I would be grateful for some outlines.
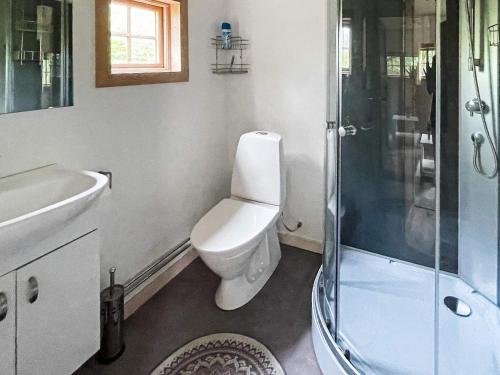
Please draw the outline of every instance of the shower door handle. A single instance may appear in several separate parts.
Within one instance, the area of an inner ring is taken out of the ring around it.
[[[357,130],[355,126],[351,125],[346,125],[348,126],[340,126],[338,130],[340,137],[350,136],[354,136],[357,134]]]

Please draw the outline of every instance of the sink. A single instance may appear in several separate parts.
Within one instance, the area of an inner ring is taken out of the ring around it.
[[[39,242],[61,229],[92,206],[107,185],[108,181],[107,177],[98,173],[86,171],[78,172],[53,165],[6,177],[0,179],[0,262],[7,256]]]

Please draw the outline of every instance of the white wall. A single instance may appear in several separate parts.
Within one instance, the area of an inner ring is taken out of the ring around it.
[[[124,281],[179,242],[189,236],[191,228],[208,209],[228,193],[230,168],[227,152],[226,121],[223,110],[224,82],[210,73],[210,63],[214,56],[208,38],[215,33],[225,9],[223,0],[191,0],[189,16],[191,77],[189,83],[155,85],[102,89],[95,89],[94,78],[94,0],[74,0],[74,55],[75,107],[5,115],[0,116],[0,176],[43,164],[55,162],[74,168],[95,170],[108,169],[114,173],[114,190],[102,201],[102,266],[103,284],[107,279],[107,268],[112,265],[118,265],[118,280]]]
[[[229,19],[238,34],[250,40],[251,45],[248,53],[251,69],[248,75],[227,77],[228,127],[230,155],[234,153],[239,135],[245,131],[263,129],[279,133],[283,136],[286,160],[288,168],[286,217],[290,226],[300,219],[305,225],[295,234],[319,242],[323,241],[323,201],[324,175],[323,170],[325,134],[326,106],[327,21],[326,0],[306,2],[297,0],[238,0],[229,2]]]

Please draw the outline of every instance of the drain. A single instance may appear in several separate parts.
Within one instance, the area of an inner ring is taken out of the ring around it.
[[[448,308],[450,310],[457,316],[466,317],[470,316],[472,314],[472,310],[468,304],[457,298],[453,296],[448,296],[444,298],[444,303]]]

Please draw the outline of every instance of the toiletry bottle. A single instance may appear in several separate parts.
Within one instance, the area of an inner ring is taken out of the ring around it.
[[[221,27],[222,33],[222,48],[225,49],[231,49],[231,38],[232,32],[230,23],[224,22]]]

